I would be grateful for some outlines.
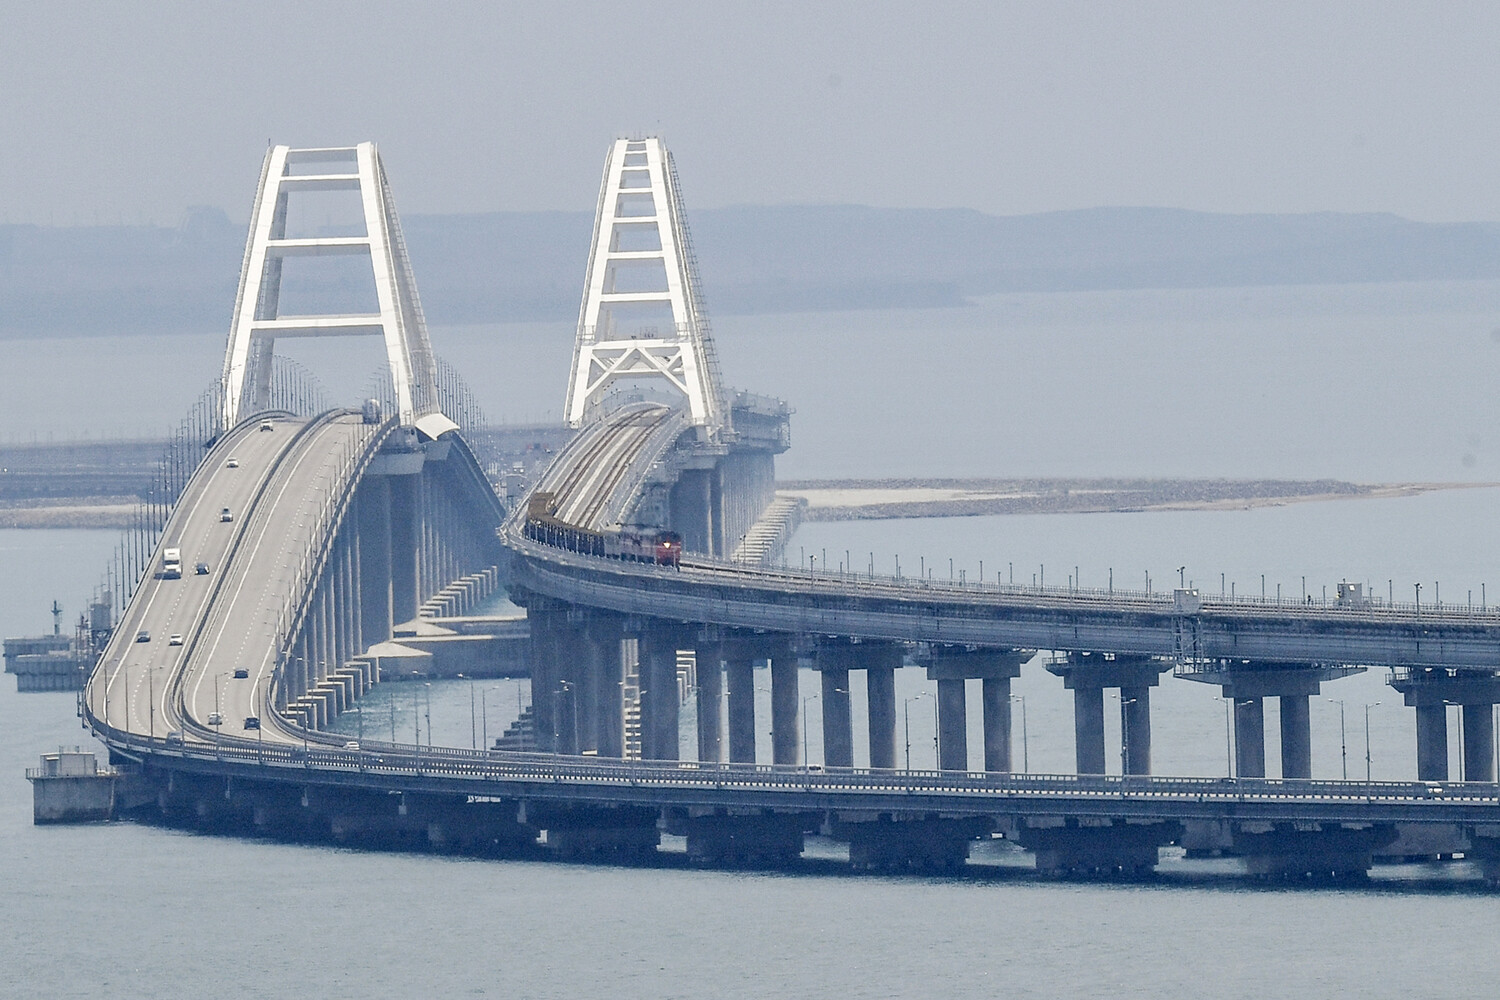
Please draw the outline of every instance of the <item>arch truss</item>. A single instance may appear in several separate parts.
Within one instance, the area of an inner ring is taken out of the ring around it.
[[[223,371],[225,426],[269,406],[272,358],[276,339],[293,337],[380,336],[384,342],[402,426],[416,426],[434,436],[455,426],[439,413],[436,366],[391,191],[375,143],[366,142],[350,147],[295,149],[280,144],[266,154],[254,207]],[[288,259],[351,256],[368,260],[374,282],[375,311],[286,314],[281,309],[283,271]],[[297,196],[319,192],[356,192],[364,230],[350,235],[288,235],[288,208]]]
[[[716,439],[725,428],[726,415],[709,325],[702,307],[694,258],[671,156],[659,138],[615,140],[606,159],[566,404],[566,422],[579,427],[615,381],[664,380],[685,397],[690,421]]]

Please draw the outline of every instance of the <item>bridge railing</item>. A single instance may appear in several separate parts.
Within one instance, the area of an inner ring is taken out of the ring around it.
[[[1359,603],[1236,595],[1199,597],[1197,611],[1182,610],[1173,591],[1047,586],[936,579],[805,568],[765,567],[694,557],[683,560],[679,569],[632,563],[617,565],[618,572],[667,579],[686,577],[709,583],[735,582],[795,594],[843,597],[922,599],[977,606],[1000,604],[1041,609],[1135,611],[1171,617],[1196,617],[1226,615],[1305,620],[1493,627],[1500,624],[1500,606],[1406,603],[1366,597]],[[615,562],[601,557],[590,557],[525,538],[512,521],[505,535],[507,545],[515,550],[588,570]]]
[[[285,774],[285,769],[355,772],[500,783],[541,782],[601,786],[816,792],[821,793],[930,795],[971,799],[977,807],[1009,799],[1124,799],[1170,803],[1325,803],[1466,805],[1494,808],[1500,816],[1500,784],[1473,782],[1332,781],[1328,780],[1047,774],[848,768],[630,760],[363,742],[357,751],[310,742],[304,745],[256,742],[237,737],[211,745],[119,733],[110,741],[121,749],[160,756],[165,763],[174,758],[256,765]]]

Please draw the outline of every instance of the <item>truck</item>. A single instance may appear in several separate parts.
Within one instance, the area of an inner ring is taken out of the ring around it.
[[[163,549],[162,562],[162,578],[167,579],[179,579],[182,575],[181,552],[179,547],[168,547]]]

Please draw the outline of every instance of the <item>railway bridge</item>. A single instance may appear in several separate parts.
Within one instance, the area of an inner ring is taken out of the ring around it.
[[[1489,609],[1393,606],[1347,586],[1329,605],[1212,599],[1185,588],[1162,594],[1017,587],[779,569],[745,544],[772,517],[773,458],[790,444],[785,403],[722,388],[670,157],[658,140],[620,139],[607,157],[565,411],[579,431],[538,483],[557,533],[528,530],[528,505],[504,511],[444,398],[389,188],[374,145],[267,153],[226,354],[217,436],[170,516],[160,541],[203,572],[143,580],[83,694],[84,721],[121,758],[139,763],[160,810],[200,821],[337,837],[501,850],[544,842],[563,854],[653,852],[663,830],[685,835],[690,855],[720,862],[789,861],[813,832],[847,841],[853,862],[888,867],[955,865],[975,840],[1003,835],[1034,851],[1043,870],[1145,870],[1192,825],[1211,827],[1259,873],[1364,873],[1374,852],[1412,826],[1438,827],[1500,876],[1500,787],[1495,782],[1492,706],[1500,701],[1500,615]],[[502,581],[529,612],[535,755],[348,741],[324,731],[328,719],[380,681],[383,651],[424,604],[447,594],[469,601]],[[1312,782],[1307,701],[1325,683],[1367,667],[1386,667],[1418,715],[1418,783]],[[278,337],[381,336],[393,381],[388,406],[300,415],[270,409],[269,371]],[[1150,692],[1167,675],[1220,685],[1235,704],[1237,775],[1219,781],[1152,776]],[[1016,775],[1011,763],[1010,682],[1039,651],[1075,697],[1076,775]],[[379,309],[369,313],[282,314],[279,283],[287,260],[328,254],[369,260]],[[915,662],[937,683],[939,769],[917,773],[897,766],[894,671]],[[352,191],[364,211],[360,233],[335,237],[289,233],[289,208],[300,191]],[[668,563],[604,557],[574,541],[629,529],[678,537],[685,555]],[[818,672],[824,764],[811,767],[798,728],[801,667]],[[755,760],[755,663],[770,664],[772,760]],[[1125,774],[1105,776],[1104,690],[1120,690]],[[1463,704],[1466,782],[1448,782],[1445,704]],[[850,672],[866,672],[869,759],[855,761]],[[1280,699],[1283,775],[1265,777],[1264,698]],[[966,744],[968,680],[981,692],[984,740],[978,768]],[[679,712],[686,696],[696,699],[698,731],[684,739]]]

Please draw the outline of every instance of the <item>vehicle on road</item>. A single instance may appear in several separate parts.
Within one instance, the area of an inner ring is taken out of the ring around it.
[[[257,730],[261,729],[259,717],[250,716],[245,718],[243,728],[246,730]]]
[[[166,743],[173,744],[181,745],[184,741],[183,732],[176,730],[171,730],[166,735]]]
[[[236,668],[233,673],[233,679],[248,679],[248,672],[247,668]]]
[[[234,519],[230,508],[225,507],[221,509],[220,518],[221,522],[230,522]]]
[[[165,579],[177,579],[182,576],[181,551],[179,547],[168,547],[163,549],[161,577]]]
[[[346,742],[343,747],[344,750],[351,751],[358,751],[361,749],[358,741],[351,741]]]
[[[207,724],[215,727],[222,725],[223,719],[222,713],[216,712],[209,714]]]
[[[226,465],[229,468],[238,468],[239,464],[238,459],[231,455],[227,460]]]
[[[269,420],[263,420],[259,426],[259,431],[270,431],[274,429],[273,421]]]
[[[169,646],[181,646],[183,643],[183,635],[180,633],[174,633],[169,635]]]
[[[200,561],[196,563],[195,572],[199,575],[207,575],[210,571],[210,564],[204,561]]]
[[[143,629],[138,631],[135,640],[138,643],[150,641],[150,635],[149,630]]]

